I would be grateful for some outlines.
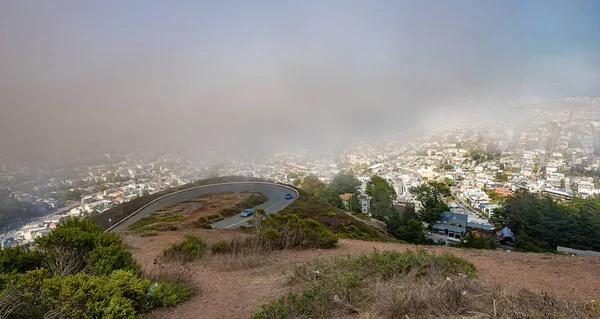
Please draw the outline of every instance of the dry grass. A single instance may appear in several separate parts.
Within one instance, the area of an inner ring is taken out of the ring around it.
[[[561,300],[546,294],[537,294],[527,290],[511,286],[491,285],[478,280],[457,278],[448,280],[433,276],[419,277],[410,275],[403,278],[396,278],[391,281],[380,281],[373,284],[373,294],[379,296],[373,304],[361,314],[360,318],[383,318],[387,319],[406,318],[499,318],[503,319],[516,318],[598,318],[600,310],[594,309],[591,303]]]
[[[263,307],[253,318],[257,319],[266,318],[374,318],[395,319],[430,318],[600,318],[600,308],[592,302],[562,300],[548,294],[538,294],[528,290],[507,285],[494,285],[472,278],[475,270],[468,261],[447,254],[433,255],[423,251],[396,253],[398,252],[375,252],[363,256],[317,260],[297,267],[287,281],[294,290],[303,289],[301,294],[291,294]]]

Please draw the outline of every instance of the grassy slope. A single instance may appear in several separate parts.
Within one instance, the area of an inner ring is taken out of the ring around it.
[[[374,228],[361,222],[350,216],[340,209],[335,207],[326,201],[304,191],[300,189],[297,189],[301,196],[293,203],[282,211],[282,213],[292,213],[300,216],[298,217],[315,219],[334,232],[341,238],[349,238],[362,240],[388,242],[395,240],[390,237],[382,234]]]
[[[227,177],[223,177],[211,178],[203,180],[177,187],[170,188],[160,192],[151,195],[139,197],[128,202],[115,206],[104,212],[95,216],[89,217],[99,225],[105,228],[109,228],[108,218],[112,219],[113,224],[124,218],[131,213],[142,207],[153,200],[162,196],[168,194],[181,190],[188,189],[193,187],[218,183],[233,182],[265,182],[262,179],[236,176],[231,176]]]

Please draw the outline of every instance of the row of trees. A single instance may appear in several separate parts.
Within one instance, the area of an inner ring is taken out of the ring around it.
[[[345,208],[342,201],[339,196],[348,193],[354,194],[349,204],[351,211],[360,211],[360,205],[357,198],[358,192],[361,182],[355,177],[351,171],[346,171],[342,170],[335,176],[330,183],[326,184],[321,181],[316,175],[312,174],[305,176],[300,183],[295,183],[295,185],[314,195],[325,199],[333,205],[339,208]]]
[[[600,197],[574,198],[570,203],[563,203],[557,202],[550,198],[531,193],[523,189],[515,192],[514,196],[508,197],[502,207],[495,210],[490,220],[497,228],[510,227],[517,239],[517,248],[524,251],[540,252],[555,251],[557,246],[563,246],[578,249],[600,251]]]

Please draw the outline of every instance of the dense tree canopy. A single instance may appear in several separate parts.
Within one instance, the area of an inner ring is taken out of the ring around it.
[[[301,186],[301,188],[308,192],[312,193],[314,194],[318,189],[323,187],[324,183],[315,175],[311,174],[304,177]]]
[[[340,194],[349,193],[355,193],[361,184],[361,183],[354,175],[351,171],[345,171],[343,170],[336,174],[330,183],[330,184],[334,189],[336,193]]]
[[[358,195],[354,194],[350,199],[348,205],[348,209],[352,212],[360,213],[362,210],[361,204],[358,198]]]
[[[388,183],[386,179],[376,175],[373,175],[367,183],[366,188],[366,193],[372,197],[370,210],[373,215],[381,218],[386,217],[392,214],[394,210],[393,206],[393,202],[397,197],[395,189]]]
[[[422,223],[419,219],[413,204],[407,204],[402,214],[399,214],[395,209],[386,223],[389,232],[397,238],[408,243],[421,244],[432,244],[433,242],[425,237],[424,229]]]
[[[507,198],[503,206],[495,210],[490,220],[496,227],[501,228],[507,226],[513,231],[517,240],[517,248],[526,251],[555,251],[557,245],[579,249],[600,251],[600,197],[590,197],[585,199],[575,198],[569,203],[559,203],[550,198],[531,193],[526,190],[518,190],[514,196]]]
[[[416,186],[414,186],[409,189],[410,193],[414,195],[423,207],[417,212],[420,220],[432,224],[438,220],[442,212],[449,210],[449,207],[443,202],[443,198],[450,195],[450,189],[448,185],[443,182],[432,181]]]

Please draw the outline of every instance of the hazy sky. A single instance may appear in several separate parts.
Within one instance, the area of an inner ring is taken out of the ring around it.
[[[281,1],[42,1],[4,0],[0,2],[0,140],[1,152],[41,154],[49,149],[74,149],[84,151],[107,147],[158,149],[185,149],[200,153],[210,149],[226,152],[241,152],[252,148],[260,152],[285,145],[323,146],[351,142],[353,137],[408,130],[427,120],[433,111],[460,112],[496,108],[522,98],[539,97],[600,96],[600,1]]]

